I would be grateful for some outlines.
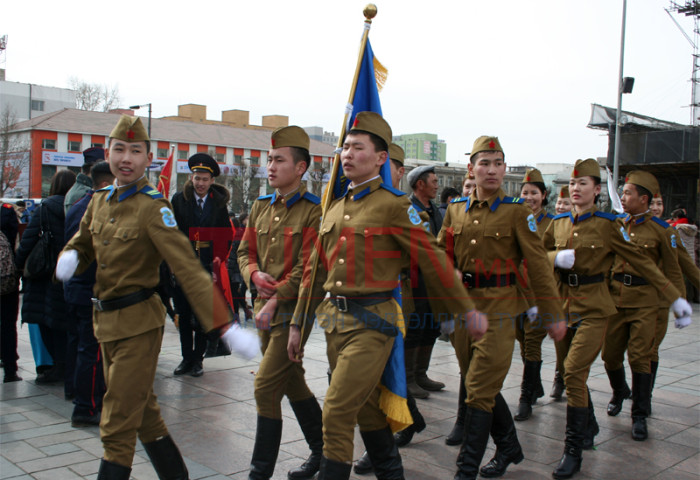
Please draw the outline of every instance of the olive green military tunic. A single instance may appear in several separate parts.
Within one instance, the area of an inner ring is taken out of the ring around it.
[[[659,300],[656,288],[648,283],[633,267],[620,256],[616,256],[612,269],[610,290],[618,312],[610,318],[601,355],[607,370],[614,371],[623,367],[625,349],[627,350],[631,371],[641,373],[651,373],[650,365],[655,334]],[[677,235],[667,223],[648,213],[638,216],[627,215],[618,219],[617,223],[623,227],[631,243],[635,244],[643,254],[661,268],[666,276],[680,292],[685,290],[677,254]]]
[[[303,252],[304,238],[311,240],[316,237],[321,215],[320,199],[305,190],[303,183],[299,189],[284,196],[276,193],[258,198],[252,208],[247,229],[238,249],[238,259],[240,270],[247,285],[252,286],[251,275],[256,271],[266,272],[279,282],[277,289],[277,307],[274,315],[270,320],[270,330],[258,330],[263,356],[255,380],[255,395],[258,414],[268,418],[281,419],[281,401],[284,394],[293,402],[304,400],[313,396],[306,383],[302,363],[291,362],[288,357],[287,346],[291,318],[297,303],[304,262],[310,255],[310,243],[307,242],[307,252]],[[255,302],[255,313],[259,312],[267,301],[258,296]],[[311,329],[306,328],[302,344],[307,340]]]
[[[454,337],[455,351],[465,378],[468,405],[479,410],[491,411],[511,364],[515,338],[515,325],[519,315],[527,309],[527,302],[522,292],[522,287],[531,287],[538,301],[538,308],[546,326],[563,319],[561,305],[552,276],[552,268],[537,230],[536,221],[532,212],[521,200],[506,196],[501,188],[485,201],[479,201],[476,194],[456,200],[448,206],[442,228],[438,235],[438,244],[449,252],[453,250],[457,268],[463,273],[478,276],[515,276],[515,281],[505,286],[468,289],[478,310],[488,314],[489,326],[485,335],[478,342],[468,336],[464,325],[457,325]],[[518,270],[523,261],[527,262],[528,277],[523,277]]]
[[[185,292],[204,328],[208,331],[229,322],[228,310],[221,295],[214,291],[212,280],[192,251],[188,239],[177,227],[170,203],[143,178],[132,184],[122,187],[109,187],[96,192],[81,222],[80,229],[63,249],[78,251],[79,265],[75,273],[82,273],[94,259],[97,265],[95,296],[101,300],[112,300],[146,289],[156,287],[159,281],[159,264],[166,260]],[[158,295],[153,295],[145,301],[114,311],[95,311],[93,317],[95,336],[101,345],[107,390],[105,395],[100,428],[105,460],[127,466],[132,464],[137,434],[144,444],[168,434],[152,389],[165,321],[165,309]]]
[[[346,195],[333,201],[325,215],[319,233],[320,249],[314,249],[310,262],[306,265],[299,297],[303,299],[310,295],[321,299],[328,291],[332,296],[386,298],[385,293],[395,288],[401,271],[405,266],[405,253],[426,275],[428,294],[441,306],[440,311],[461,315],[475,307],[463,286],[455,278],[454,270],[444,252],[438,248],[434,237],[425,231],[420,216],[403,193],[381,183],[379,176],[369,181],[349,189]],[[324,437],[324,456],[335,461],[352,462],[354,427],[358,422],[362,431],[378,430],[387,427],[386,416],[379,408],[379,382],[392,349],[394,338],[389,330],[399,323],[400,310],[392,299],[364,307],[366,311],[386,322],[380,326],[373,318],[342,311],[326,299],[316,309],[316,320],[326,332],[328,358],[332,372],[331,382],[326,394],[323,411]],[[293,321],[296,325],[303,321],[303,302],[298,302]],[[311,286],[311,269],[317,256],[320,261],[315,283]]]
[[[608,276],[616,255],[628,262],[648,281],[653,284],[661,296],[671,302],[680,296],[678,291],[650,259],[646,258],[635,245],[628,240],[623,228],[615,221],[617,216],[599,211],[595,206],[580,214],[566,213],[555,216],[543,239],[553,264],[559,250],[575,249],[575,263],[572,270],[556,269],[560,277],[560,291],[570,328],[576,328],[565,362],[565,379],[568,405],[574,407],[588,407],[588,392],[586,384],[591,365],[601,349],[609,317],[615,314],[617,310],[609,290]]]

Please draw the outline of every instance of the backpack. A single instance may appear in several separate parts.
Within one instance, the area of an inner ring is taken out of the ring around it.
[[[4,295],[18,291],[18,277],[14,259],[14,253],[12,247],[4,233],[0,232],[0,294]]]

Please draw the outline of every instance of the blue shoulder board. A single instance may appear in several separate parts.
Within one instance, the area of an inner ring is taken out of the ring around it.
[[[501,203],[514,204],[521,204],[525,201],[521,198],[517,198],[513,197],[505,196],[502,201]]]
[[[662,227],[665,228],[670,228],[670,226],[668,223],[661,219],[655,216],[652,216],[651,219]]]
[[[594,212],[594,216],[604,218],[611,221],[615,221],[617,217],[617,215],[611,213],[607,213],[598,210]]]
[[[147,185],[138,192],[148,195],[153,199],[155,199],[164,198],[162,194],[157,190],[148,185]]]
[[[109,185],[107,186],[102,188],[96,191],[99,192],[103,192],[110,191],[114,189],[114,185]]]
[[[550,219],[554,219],[554,216],[550,213],[546,213],[546,218]]]
[[[268,194],[270,195],[266,195],[258,197],[256,200],[263,200],[272,198],[274,194]]]
[[[315,204],[316,205],[320,204],[320,198],[315,195],[314,195],[309,192],[305,192],[303,198]]]
[[[553,217],[553,220],[557,220],[563,218],[569,218],[570,216],[570,212],[563,212],[565,213],[558,214]]]
[[[625,218],[629,215],[628,214],[623,212],[624,213],[614,214],[616,218]]]
[[[458,198],[454,198],[454,199],[449,202],[451,203],[461,203],[466,201],[470,198],[468,197],[460,197]]]
[[[396,189],[384,183],[381,183],[381,187],[397,196],[401,196],[406,195],[403,191]]]

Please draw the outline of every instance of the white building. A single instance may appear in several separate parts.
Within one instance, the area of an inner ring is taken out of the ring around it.
[[[7,107],[11,108],[17,122],[28,120],[38,116],[68,108],[76,108],[76,102],[75,91],[70,89],[45,86],[25,83],[6,81],[0,81],[0,107],[3,111]]]

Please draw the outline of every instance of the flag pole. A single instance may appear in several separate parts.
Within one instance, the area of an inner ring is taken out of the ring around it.
[[[321,223],[330,205],[332,198],[332,191],[336,181],[338,174],[340,162],[340,152],[342,148],[349,118],[351,114],[350,107],[354,99],[358,80],[371,26],[372,20],[377,15],[377,9],[376,5],[370,3],[364,8],[363,13],[365,17],[364,24],[364,28],[355,71],[341,128],[328,183],[327,183],[325,195],[322,196],[322,212]],[[319,262],[319,256],[317,255],[314,261],[311,273],[309,295],[303,300],[305,303],[303,321],[300,328],[300,335],[303,339],[306,325],[306,319],[309,313],[310,302]]]

